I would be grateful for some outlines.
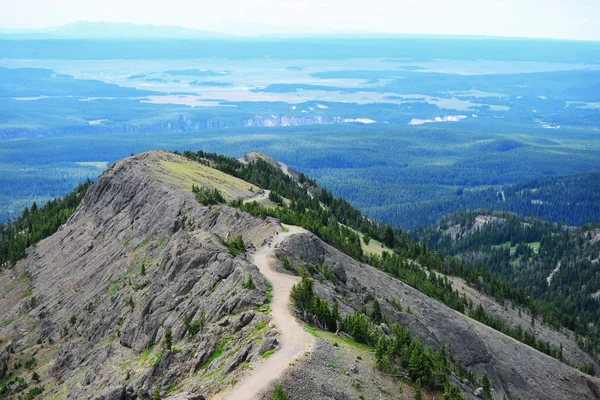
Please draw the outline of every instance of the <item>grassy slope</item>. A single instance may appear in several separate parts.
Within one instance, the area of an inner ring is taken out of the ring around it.
[[[196,163],[180,157],[176,157],[170,153],[162,152],[162,159],[155,163],[153,160],[150,164],[155,170],[161,178],[168,182],[176,184],[187,190],[191,191],[193,185],[211,188],[216,188],[224,197],[228,201],[240,198],[251,196],[261,189],[256,186],[212,168]]]

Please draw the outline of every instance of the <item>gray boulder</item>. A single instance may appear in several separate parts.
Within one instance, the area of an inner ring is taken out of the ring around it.
[[[476,396],[480,398],[484,398],[484,389],[481,387],[479,387],[472,393]]]

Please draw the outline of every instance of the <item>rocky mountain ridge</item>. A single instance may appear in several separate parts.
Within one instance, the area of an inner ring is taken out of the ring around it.
[[[216,170],[166,152],[149,152],[125,159],[110,167],[90,189],[73,217],[52,236],[38,243],[14,269],[2,271],[0,307],[3,311],[0,340],[12,348],[0,355],[14,369],[16,363],[37,360],[22,374],[32,387],[36,383],[28,376],[35,370],[45,387],[43,398],[146,399],[157,389],[163,398],[195,399],[215,397],[242,382],[259,363],[268,364],[270,355],[279,349],[277,326],[270,325],[271,301],[269,282],[252,262],[253,249],[262,248],[286,230],[277,219],[255,217],[226,205],[202,206],[192,192],[192,184],[219,190],[227,201],[254,197],[257,187]],[[448,347],[461,364],[479,376],[486,373],[492,382],[494,398],[536,399],[543,398],[587,399],[600,398],[600,381],[568,366],[471,319],[422,294],[410,286],[348,256],[330,246],[308,231],[286,237],[275,250],[281,260],[288,258],[297,271],[303,264],[328,265],[336,279],[315,281],[315,292],[326,301],[338,300],[341,314],[353,312],[377,299],[388,322],[398,322],[430,348]],[[262,392],[261,398],[270,398],[273,388],[282,383],[291,399],[352,399],[367,395],[371,398],[410,398],[410,385],[400,394],[396,380],[356,360],[356,355],[373,358],[372,352],[348,345],[344,340],[321,333],[312,352],[297,360]],[[225,244],[240,235],[248,247],[248,254],[232,255]],[[453,380],[466,398],[474,398],[476,389],[453,375]],[[394,300],[402,304],[403,312],[393,305]],[[280,262],[279,272],[289,273]]]

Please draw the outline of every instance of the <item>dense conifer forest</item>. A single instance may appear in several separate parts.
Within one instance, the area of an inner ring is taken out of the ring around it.
[[[587,173],[532,180],[517,184],[500,186],[485,189],[460,187],[456,191],[456,197],[434,196],[428,189],[423,196],[405,204],[394,204],[383,206],[369,205],[369,200],[365,198],[358,201],[371,218],[393,222],[394,225],[415,228],[436,223],[439,218],[459,210],[488,209],[498,211],[509,211],[524,216],[530,216],[552,222],[562,223],[573,226],[578,226],[600,222],[600,173]]]

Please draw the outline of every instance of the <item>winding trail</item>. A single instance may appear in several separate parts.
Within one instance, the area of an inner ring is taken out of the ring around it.
[[[243,200],[243,204],[249,203],[254,201],[259,202],[266,200],[269,198],[270,190],[268,190],[260,189],[262,190],[258,193],[250,197]]]
[[[315,338],[310,334],[298,323],[288,307],[290,294],[292,286],[301,281],[299,277],[278,273],[271,266],[275,260],[275,246],[279,244],[292,235],[305,232],[302,228],[282,224],[288,232],[281,232],[273,238],[271,248],[267,245],[261,247],[253,254],[252,261],[270,282],[273,288],[272,293],[273,297],[271,303],[271,321],[281,333],[277,336],[280,346],[268,359],[259,361],[248,375],[228,393],[222,397],[228,400],[241,400],[254,399],[288,368],[289,364],[305,352],[310,350],[314,344]]]

